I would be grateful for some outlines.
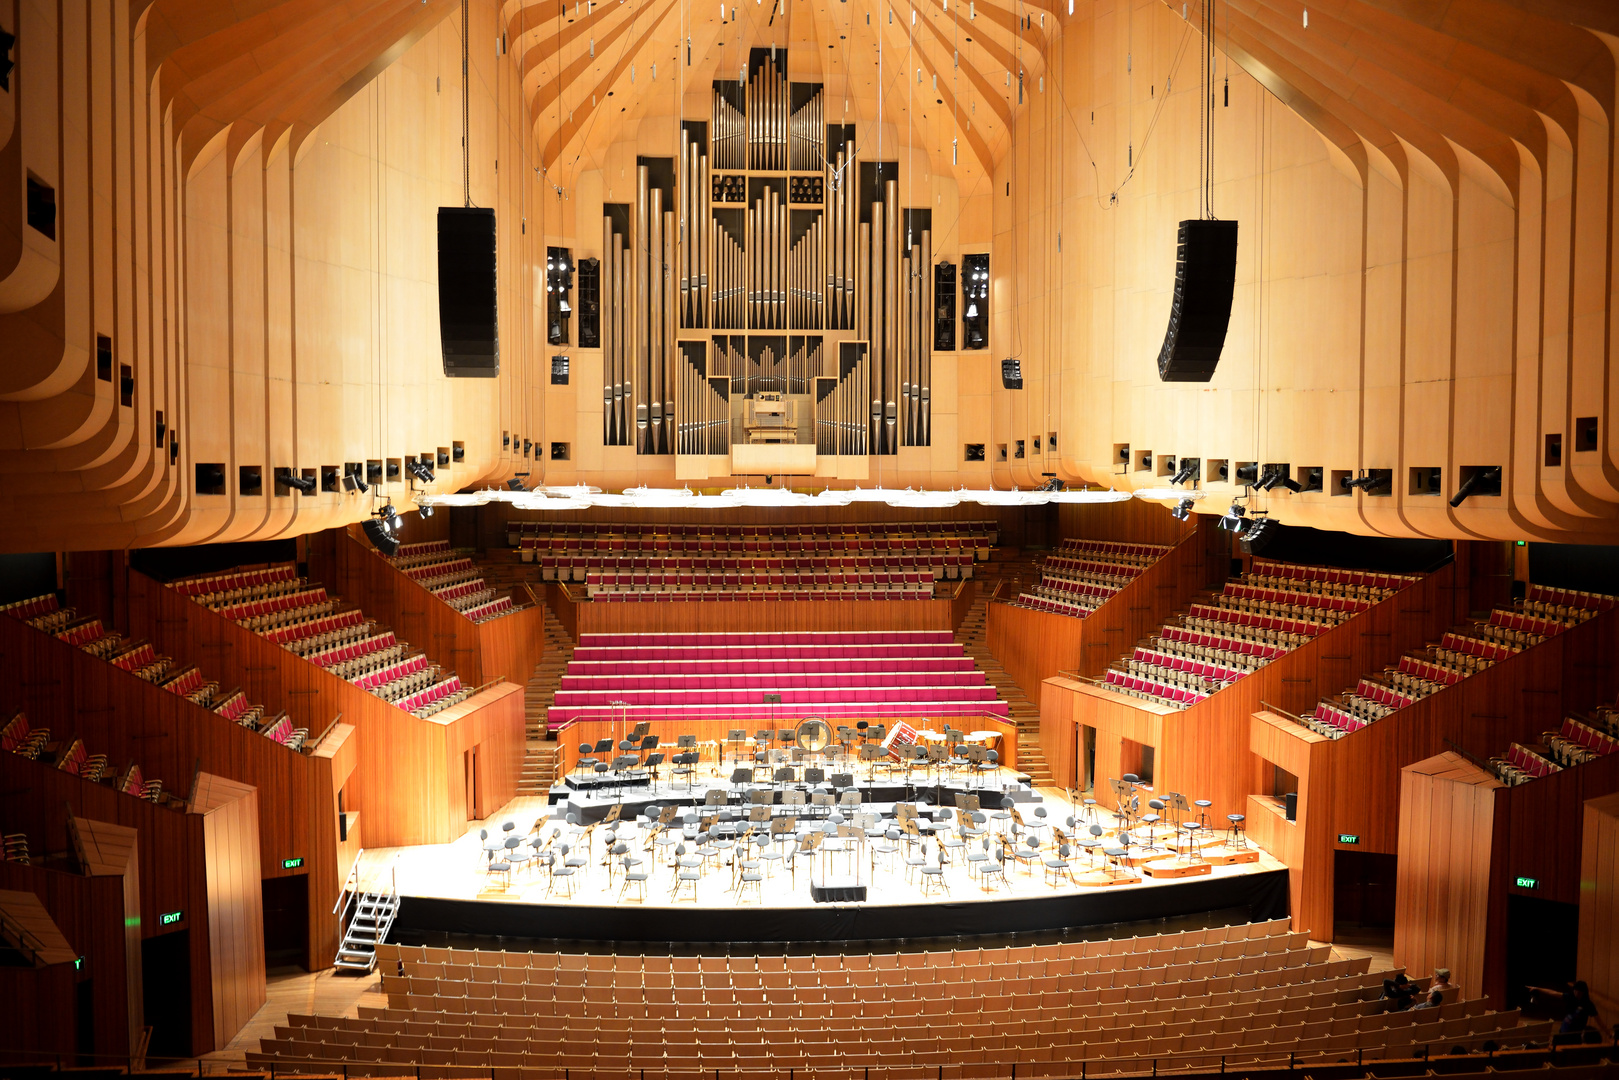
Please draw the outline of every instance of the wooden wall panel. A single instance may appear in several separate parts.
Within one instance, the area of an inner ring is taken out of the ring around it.
[[[1401,771],[1402,807],[1398,821],[1399,837],[1394,962],[1414,977],[1426,977],[1436,967],[1449,967],[1464,997],[1477,997],[1486,991],[1486,956],[1491,903],[1492,851],[1501,786],[1494,778],[1452,751],[1407,766]]]
[[[1290,904],[1293,930],[1310,933],[1318,940],[1331,938],[1333,925],[1333,894],[1332,839],[1329,833],[1333,774],[1328,759],[1330,740],[1271,712],[1257,712],[1250,719],[1250,750],[1254,757],[1255,773],[1245,811],[1250,838],[1289,866]],[[1266,774],[1272,765],[1279,766],[1297,778],[1297,817],[1292,823],[1286,820],[1285,811],[1268,796],[1272,785]]]
[[[311,730],[322,730],[336,717],[357,728],[357,764],[347,784],[347,806],[364,814],[366,842],[374,846],[448,842],[465,832],[461,749],[484,740],[488,792],[514,794],[521,760],[523,732],[520,686],[499,682],[473,698],[423,721],[140,574],[131,574],[131,611],[136,622],[165,652],[182,646],[219,659],[215,667],[238,674],[251,699],[314,720]],[[311,879],[311,907],[319,907],[323,896],[328,919],[342,881]],[[335,818],[329,819],[331,848],[322,860],[323,867],[335,867]],[[321,813],[331,815],[329,792],[320,799]],[[485,705],[493,709],[487,716],[474,715]],[[466,731],[449,730],[468,722]],[[515,694],[518,705],[506,703]]]
[[[474,623],[388,562],[366,540],[355,535],[359,526],[330,531],[333,553],[330,579],[320,576],[328,591],[358,606],[393,630],[396,635],[426,652],[429,658],[459,675],[464,684],[476,687],[500,679],[525,685],[543,653],[542,619],[539,610],[528,609],[480,624]],[[510,590],[513,603],[528,603],[528,593],[520,589]],[[447,533],[448,515],[436,515],[425,524],[443,523],[438,531]],[[311,577],[323,568],[312,558]]]
[[[1612,1019],[1614,1005],[1619,1003],[1619,794],[1611,794],[1584,802],[1581,845],[1579,934],[1577,976],[1587,982],[1605,1017]]]
[[[305,961],[311,968],[327,964],[337,945],[336,923],[330,909],[340,883],[334,879],[336,830],[328,761],[293,752],[196,705],[10,618],[0,618],[0,684],[14,688],[2,706],[25,708],[32,723],[62,735],[81,737],[92,752],[107,754],[119,767],[138,762],[147,778],[164,780],[166,790],[186,797],[197,769],[255,786],[266,809],[260,816],[260,873],[264,878],[305,872],[310,875],[309,938]],[[163,631],[159,649],[181,657],[196,657],[214,678],[230,679],[229,653],[206,638],[189,634],[182,607],[153,620],[150,625]],[[247,663],[239,673],[251,698],[274,706],[251,682],[273,680],[273,670],[261,655],[256,666]],[[305,857],[306,869],[283,870],[282,859]],[[145,589],[136,582],[136,609],[149,610]],[[295,699],[295,715],[310,715]]]
[[[259,843],[259,810],[257,790],[202,773],[198,778],[199,791],[206,792],[205,805],[193,798],[193,812],[202,817],[207,869],[208,940],[210,951],[210,985],[213,1008],[212,1034],[214,1047],[225,1047],[265,1003],[267,995]]]

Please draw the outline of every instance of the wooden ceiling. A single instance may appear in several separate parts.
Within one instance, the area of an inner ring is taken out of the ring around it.
[[[687,117],[704,117],[713,80],[737,78],[751,45],[788,48],[793,79],[826,83],[828,122],[872,123],[878,116],[907,142],[930,151],[934,170],[954,173],[964,193],[986,182],[1011,145],[1007,133],[1019,110],[1019,72],[1025,101],[1046,76],[1046,55],[1058,32],[1057,0],[1042,4],[999,0],[917,3],[901,0],[829,3],[824,0],[700,0],[508,0],[499,14],[534,117],[539,160],[564,187],[576,171],[590,168],[594,151],[622,138],[648,117],[667,117],[670,95],[684,95]],[[861,153],[877,153],[862,136]]]

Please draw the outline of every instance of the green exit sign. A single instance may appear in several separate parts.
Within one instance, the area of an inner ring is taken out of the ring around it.
[[[83,969],[85,957],[79,956],[74,959],[73,964],[76,971]]]
[[[302,857],[283,859],[281,864],[283,869],[294,869],[303,867],[305,859]]]
[[[160,924],[165,926],[180,923],[184,917],[183,911],[174,911],[170,912],[162,913],[160,917]]]
[[[1338,836],[1338,843],[1348,845],[1357,845],[1361,842],[1359,835],[1355,834],[1340,833]]]
[[[1520,876],[1515,877],[1515,883],[1517,887],[1525,889],[1534,890],[1538,890],[1538,879],[1534,877]]]

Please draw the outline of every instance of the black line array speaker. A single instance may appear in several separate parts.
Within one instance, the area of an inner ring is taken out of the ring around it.
[[[1284,803],[1286,820],[1290,822],[1296,822],[1297,818],[1297,806],[1298,796],[1296,792],[1289,792],[1284,797]]]
[[[1207,382],[1211,380],[1220,357],[1229,322],[1234,288],[1238,227],[1235,221],[1191,219],[1179,223],[1175,287],[1167,331],[1157,363],[1161,381]]]
[[[496,289],[496,226],[494,210],[485,208],[439,207],[438,214],[439,315],[445,377],[494,377],[499,375],[499,362]]]
[[[1008,357],[1002,360],[1002,380],[1004,389],[1023,389],[1023,382],[1020,359]]]

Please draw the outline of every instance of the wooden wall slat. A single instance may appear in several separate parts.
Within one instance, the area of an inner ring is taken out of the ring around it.
[[[1581,846],[1579,936],[1577,956],[1577,976],[1588,983],[1603,1016],[1611,1021],[1614,1006],[1619,1003],[1619,794],[1610,794],[1584,802]]]

